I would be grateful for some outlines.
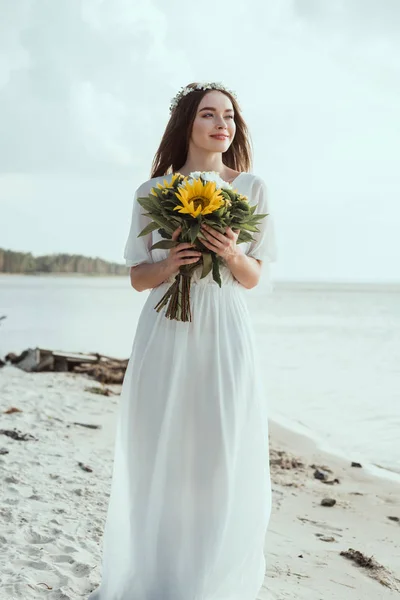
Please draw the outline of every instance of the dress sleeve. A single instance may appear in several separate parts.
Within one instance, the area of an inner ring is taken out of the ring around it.
[[[152,243],[152,234],[150,233],[144,236],[138,237],[138,235],[143,229],[147,225],[151,222],[150,218],[142,214],[146,210],[138,203],[137,199],[141,196],[139,186],[136,190],[134,195],[131,222],[128,238],[125,246],[124,255],[126,266],[135,266],[142,263],[152,263],[153,261],[150,250]]]
[[[277,257],[277,252],[274,222],[268,197],[266,184],[262,178],[258,177],[255,181],[249,201],[252,206],[257,203],[256,213],[267,214],[257,226],[260,232],[253,232],[253,239],[245,252],[248,256],[253,257],[262,261],[261,273],[258,284],[253,288],[246,290],[248,294],[253,295],[261,299],[273,292],[274,286],[271,272],[270,263],[276,261]]]
[[[262,178],[258,177],[254,185],[254,190],[251,198],[249,198],[250,205],[258,204],[255,213],[268,213],[257,226],[260,231],[253,233],[253,241],[251,241],[246,252],[247,255],[267,262],[275,262],[277,257],[277,252],[276,243],[274,222],[268,197],[266,184]]]

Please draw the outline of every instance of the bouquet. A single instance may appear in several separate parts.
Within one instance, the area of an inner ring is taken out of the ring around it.
[[[186,176],[176,172],[169,183],[165,179],[163,185],[159,184],[152,188],[148,196],[138,198],[138,202],[147,211],[143,214],[151,218],[151,222],[139,233],[138,237],[143,236],[157,229],[160,235],[164,239],[152,245],[151,249],[169,249],[183,242],[191,242],[202,255],[197,262],[181,266],[175,280],[155,307],[158,312],[168,303],[165,317],[181,321],[191,321],[190,298],[191,275],[196,268],[202,267],[201,278],[205,277],[212,271],[213,278],[221,288],[220,266],[222,261],[220,256],[206,248],[202,243],[205,238],[200,229],[202,221],[223,234],[228,226],[239,231],[237,244],[253,240],[252,232],[258,232],[257,224],[268,214],[255,214],[256,205],[250,206],[247,197],[234,190],[230,184],[221,179],[218,173],[195,171]],[[179,226],[182,227],[178,240],[172,240],[172,234]]]

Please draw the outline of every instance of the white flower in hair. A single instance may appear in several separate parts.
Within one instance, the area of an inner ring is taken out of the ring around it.
[[[210,90],[212,89],[229,92],[236,100],[237,96],[235,92],[227,88],[220,82],[210,82],[208,83],[200,83],[193,87],[187,86],[181,89],[175,96],[171,101],[170,108],[170,114],[175,109],[182,97],[196,90]]]

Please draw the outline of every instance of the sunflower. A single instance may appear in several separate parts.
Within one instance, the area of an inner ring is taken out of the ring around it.
[[[157,183],[155,187],[160,189],[162,190],[169,189],[173,189],[175,185],[176,180],[182,178],[183,176],[179,173],[177,173],[172,175],[171,181],[169,183],[165,178],[163,184],[159,182]],[[157,194],[152,190],[156,188],[152,188],[150,193],[156,196]]]
[[[181,185],[176,193],[176,197],[182,204],[182,206],[178,205],[172,209],[184,214],[189,214],[195,219],[199,214],[204,215],[209,214],[217,210],[224,205],[225,201],[220,191],[216,189],[216,183],[213,181],[208,181],[204,183],[201,179],[196,179],[191,182],[187,180]]]

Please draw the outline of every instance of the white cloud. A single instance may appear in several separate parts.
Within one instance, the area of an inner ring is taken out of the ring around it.
[[[83,224],[76,236],[38,236],[29,228],[32,203],[48,222],[45,230],[53,232],[58,225],[47,205],[57,199],[57,186],[70,191],[62,196],[72,214],[79,214],[84,224],[91,222],[95,205],[102,215],[108,213],[110,200],[120,220],[130,215],[131,190],[149,176],[151,162],[167,122],[169,101],[182,85],[194,80],[222,81],[236,90],[256,148],[254,170],[267,179],[276,216],[281,250],[277,271],[281,277],[356,276],[364,279],[399,277],[394,256],[400,252],[392,224],[399,220],[400,178],[397,167],[400,114],[400,43],[397,36],[400,8],[398,1],[346,0],[282,0],[272,3],[250,0],[246,5],[224,0],[210,6],[188,4],[182,0],[57,0],[22,0],[0,5],[0,45],[3,57],[0,67],[0,167],[5,175],[0,181],[0,202],[6,227],[0,223],[0,239],[7,239],[14,248],[84,252],[99,246],[96,231],[85,236]],[[104,256],[121,261],[117,240],[104,249]],[[105,181],[114,180],[119,191],[112,195],[110,182],[102,192]],[[77,176],[91,180],[89,187],[77,185]],[[14,183],[19,174],[31,191]],[[14,224],[13,239],[9,238],[10,222]]]

